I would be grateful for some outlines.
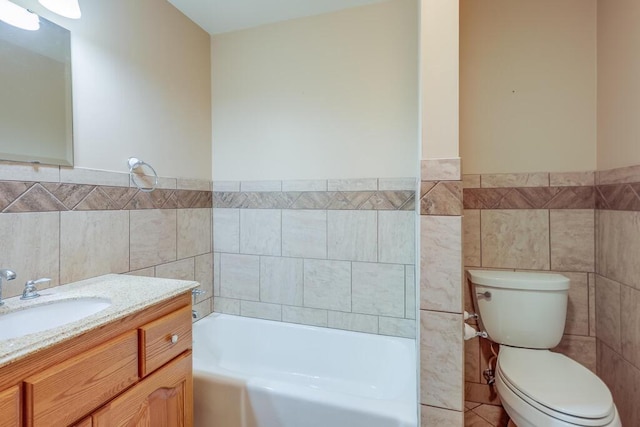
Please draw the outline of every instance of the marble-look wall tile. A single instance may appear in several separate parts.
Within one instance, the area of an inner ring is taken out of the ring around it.
[[[327,258],[327,211],[321,210],[282,210],[282,255],[294,257],[323,258]]]
[[[328,211],[328,257],[332,259],[358,261],[373,262],[377,262],[377,213],[374,211]]]
[[[181,260],[155,266],[155,273],[156,277],[180,280],[195,280],[195,258],[188,258]]]
[[[461,179],[461,158],[443,158],[441,159],[423,159],[421,162],[421,181],[456,181]]]
[[[176,188],[180,190],[186,190],[207,191],[211,191],[212,187],[212,182],[207,180],[190,179],[182,178],[178,178],[176,181]]]
[[[209,253],[201,255],[195,257],[195,273],[194,280],[200,283],[200,289],[205,291],[206,294],[196,297],[196,302],[203,301],[203,300],[214,296],[214,257],[213,253]]]
[[[400,265],[375,263],[365,263],[353,262],[352,267],[352,304],[351,311],[359,313],[403,318],[405,313],[405,275],[404,266]]]
[[[378,180],[375,178],[368,179],[332,179],[328,180],[328,191],[376,191],[378,186]]]
[[[426,405],[421,405],[421,427],[443,427],[447,426],[456,427],[462,427],[465,421],[463,412],[444,409]]]
[[[481,186],[481,175],[477,174],[472,174],[470,175],[463,175],[463,187],[464,189],[471,188],[480,188]]]
[[[595,186],[595,172],[591,171],[584,171],[582,172],[552,173],[550,173],[550,186]]]
[[[220,287],[221,285],[220,294],[222,297],[258,301],[259,299],[259,272],[260,258],[257,256],[229,254],[222,254],[220,262]]]
[[[226,314],[236,315],[240,315],[240,299],[233,299],[222,297],[215,297],[213,300],[213,308],[214,312]]]
[[[282,305],[282,320],[285,322],[315,326],[326,327],[328,326],[328,314],[327,310]]]
[[[640,368],[640,291],[623,285],[621,288],[621,336],[622,354],[624,358],[637,368]]]
[[[462,332],[462,315],[421,310],[420,315],[420,349],[421,359],[420,363],[421,403],[442,408],[463,411],[463,358],[464,354]]]
[[[81,184],[102,185],[110,186],[129,187],[130,177],[128,173],[120,173],[98,170],[75,167],[60,167],[60,182],[67,183]]]
[[[121,212],[130,214],[130,257],[131,269],[137,269],[160,264],[175,260],[177,256],[177,210],[169,209],[158,210],[122,211]]]
[[[221,268],[221,253],[214,253],[213,263],[214,261],[213,270],[214,296],[220,296],[220,292],[221,286],[220,284],[221,280],[221,276],[220,272]]]
[[[596,331],[597,331],[596,324],[596,278],[595,273],[589,273],[588,276],[589,307],[589,336],[597,336]]]
[[[137,276],[150,277],[155,277],[155,267],[149,267],[147,268],[130,271],[125,274],[129,275]]]
[[[465,357],[464,356],[465,367],[465,381],[480,383],[481,381],[480,356],[480,341],[476,339],[464,341]]]
[[[213,209],[213,231],[214,251],[218,252],[239,253],[240,249],[240,209]]]
[[[482,227],[481,231],[482,253],[482,267],[550,270],[549,231],[549,215],[547,210],[482,210],[481,215]]]
[[[282,305],[243,300],[240,303],[240,314],[241,316],[257,318],[269,320],[282,321]]]
[[[214,181],[212,184],[213,192],[240,192],[240,181]]]
[[[413,339],[416,335],[416,325],[417,323],[415,319],[403,319],[392,317],[381,317],[378,318],[379,328],[378,334],[385,335],[395,336]]]
[[[193,305],[193,309],[197,313],[197,317],[195,318],[192,317],[192,322],[194,323],[204,318],[213,312],[213,298],[210,297],[199,302]]]
[[[421,264],[420,283],[421,309],[453,312],[459,314],[462,310],[462,217],[421,216],[421,238],[420,247]]]
[[[477,383],[471,382],[466,382],[464,386],[465,388],[464,393],[465,399],[469,401],[482,403],[496,405],[500,405],[501,403],[496,391],[495,387],[484,384]]]
[[[409,211],[378,211],[378,262],[384,263],[415,264],[415,220],[416,216],[415,212]]]
[[[42,182],[60,182],[60,168],[56,166],[27,163],[5,162],[0,162],[0,180],[15,181]]]
[[[634,166],[623,167],[596,172],[596,185],[603,185],[627,183],[631,183],[640,182],[640,165],[632,165]]]
[[[588,277],[587,273],[574,273],[563,272],[559,273],[570,279],[570,285],[565,328],[564,334],[589,336],[589,296]]]
[[[281,211],[268,209],[240,209],[240,252],[246,254],[281,256]]]
[[[108,273],[123,273],[130,270],[129,255],[129,211],[94,211],[92,212],[60,212],[60,284],[68,283]],[[131,269],[136,269],[147,265],[134,265]]]
[[[522,173],[520,174],[483,174],[481,177],[481,188],[487,188],[514,187],[545,187],[549,186],[549,173]]]
[[[270,257],[261,257],[260,262],[260,301],[272,303],[294,305],[303,305],[303,260],[294,258]]]
[[[580,363],[595,373],[596,371],[596,338],[572,335],[564,335],[562,340],[559,345],[552,350],[552,351],[561,353]]]
[[[378,317],[373,315],[359,314],[335,311],[328,311],[328,326],[331,328],[347,330],[359,332],[378,334]]]
[[[636,257],[640,252],[640,212],[613,211],[601,210],[598,217],[597,248],[599,274],[624,284],[640,289],[640,263]]]
[[[550,210],[550,237],[551,269],[558,271],[582,271],[587,272],[594,271],[595,265],[595,221],[594,210]]]
[[[351,263],[343,261],[304,260],[304,306],[314,308],[344,311],[351,311]]]
[[[293,191],[299,192],[318,191],[327,191],[327,180],[287,180],[282,182],[282,192]]]
[[[177,258],[184,258],[207,253],[212,251],[212,209],[181,209],[177,210]]]
[[[621,326],[620,322],[621,316],[621,301],[620,297],[621,293],[621,284],[598,275],[596,278],[596,321],[597,337],[616,351],[621,352]]]
[[[463,236],[464,248],[463,252],[464,256],[464,265],[477,267],[481,266],[481,240],[480,233],[481,227],[480,214],[480,210],[464,210],[464,215],[462,220],[463,224]]]
[[[601,377],[612,393],[614,401],[620,414],[621,421],[623,426],[636,426],[640,420],[640,407],[637,402],[640,401],[640,370],[623,359],[621,355],[611,349],[605,344],[599,342],[598,351],[598,363],[599,367],[598,372]]]
[[[379,178],[378,181],[378,191],[390,191],[415,190],[417,185],[417,178]]]
[[[3,299],[22,294],[26,281],[41,278],[52,278],[51,282],[41,287],[50,287],[59,285],[60,233],[60,213],[56,212],[48,213],[6,214],[0,215],[0,268],[13,270],[16,274],[16,279],[3,282]],[[77,235],[75,240],[81,240],[83,236]]]
[[[415,266],[411,265],[409,266],[405,266],[405,317],[409,319],[416,319],[417,310],[416,299],[416,285],[415,270]]]
[[[242,181],[240,189],[243,192],[278,192],[282,191],[282,181]]]
[[[463,207],[463,189],[460,181],[443,181],[435,183],[429,182],[422,182],[420,191],[421,195],[420,204],[420,215],[452,215],[457,216],[462,215]]]

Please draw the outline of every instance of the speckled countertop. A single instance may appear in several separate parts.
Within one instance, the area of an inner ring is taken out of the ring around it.
[[[17,297],[6,299],[4,305],[0,307],[0,315],[33,306],[50,303],[55,301],[93,297],[105,298],[111,301],[111,305],[105,309],[82,319],[62,326],[12,339],[0,340],[0,367],[10,364],[24,357],[99,327],[109,322],[122,318],[153,305],[184,293],[198,286],[198,282],[156,278],[111,274],[39,291],[41,296],[32,300],[24,301]],[[40,322],[35,314],[33,322]]]

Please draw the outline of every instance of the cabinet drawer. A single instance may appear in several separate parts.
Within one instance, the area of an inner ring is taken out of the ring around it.
[[[14,427],[20,425],[20,391],[19,386],[15,386],[1,392],[0,393],[0,427]]]
[[[56,426],[69,425],[98,407],[138,380],[138,339],[136,331],[131,331],[93,349],[24,380],[26,402],[25,420],[27,426]]]
[[[143,377],[154,371],[166,363],[186,350],[192,348],[192,337],[191,330],[192,326],[191,313],[191,307],[188,306],[173,313],[163,317],[145,325],[139,329],[140,333],[141,358],[140,363],[140,376]]]

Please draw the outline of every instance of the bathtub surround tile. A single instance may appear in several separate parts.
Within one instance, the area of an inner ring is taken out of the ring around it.
[[[214,251],[219,252],[236,253],[240,252],[240,209],[213,209],[213,231]]]
[[[461,158],[442,158],[440,159],[425,159],[421,161],[421,181],[457,181],[461,179]]]
[[[131,269],[139,269],[164,263],[176,260],[177,256],[177,215],[176,210],[144,210],[142,211],[129,211],[130,219],[130,261]],[[114,213],[126,213],[128,212],[119,211]]]
[[[405,267],[405,318],[410,319],[416,319],[416,313],[417,309],[416,302],[416,292],[415,265],[409,265]]]
[[[637,260],[637,255],[640,251],[640,212],[600,211],[599,216],[597,237],[599,274],[621,283],[640,288],[640,264]]]
[[[624,285],[621,288],[621,340],[622,354],[624,358],[637,368],[640,368],[640,291]]]
[[[472,174],[466,175],[467,174],[463,175],[463,187],[464,189],[471,188],[480,188],[481,186],[481,175],[477,174]]]
[[[303,302],[303,259],[272,257],[260,257],[260,301],[272,303],[302,306]]]
[[[467,188],[463,190],[464,209],[540,209],[544,208],[551,209],[592,209],[596,206],[594,187],[585,186],[583,187],[534,187],[518,188],[514,187],[496,188]]]
[[[378,317],[364,314],[359,314],[336,311],[328,311],[328,326],[331,328],[347,330],[358,332],[377,334],[378,332]]]
[[[213,192],[240,192],[240,181],[214,181],[212,184]]]
[[[378,214],[378,262],[384,263],[415,264],[415,212],[387,211],[380,211]]]
[[[179,190],[185,190],[206,191],[211,191],[212,187],[211,181],[205,180],[192,179],[178,178],[176,182],[176,188]]]
[[[213,300],[213,311],[219,313],[235,315],[240,315],[241,312],[240,307],[240,299],[233,299],[222,297],[215,297]]]
[[[405,275],[404,266],[400,265],[373,263],[365,263],[353,262],[352,267],[352,298],[351,311],[359,313],[394,317],[401,318],[405,316]]]
[[[482,210],[481,215],[482,228],[481,232],[482,246],[482,267],[533,269],[538,270],[550,270],[549,235],[549,215],[547,210],[524,210],[520,211],[508,210]]]
[[[60,212],[47,213],[7,214],[0,215],[0,262],[3,268],[12,269],[16,274],[16,279],[3,282],[3,299],[22,294],[26,281],[46,277],[51,278],[52,282],[47,287],[59,285],[60,233]]]
[[[44,187],[38,183],[36,183],[27,190],[8,206],[2,212],[9,213],[34,212],[61,211],[65,211],[66,207],[60,202],[48,191]]]
[[[344,311],[351,311],[351,263],[343,261],[304,260],[304,306],[314,308]]]
[[[570,286],[567,309],[565,329],[564,333],[574,335],[589,336],[589,294],[588,275],[585,273],[577,273],[559,272],[570,279]]]
[[[60,283],[67,283],[109,273],[123,273],[130,270],[129,253],[129,235],[130,231],[129,220],[130,213],[125,211],[97,211],[93,212],[60,212]],[[141,265],[132,269],[146,266]]]
[[[282,191],[284,192],[293,191],[298,192],[321,191],[327,191],[328,187],[327,180],[288,180],[282,182]]]
[[[597,330],[596,325],[596,279],[595,273],[589,273],[588,276],[589,307],[589,336],[597,336],[596,331]]]
[[[453,215],[458,216],[462,214],[463,206],[463,194],[462,183],[459,181],[442,181],[429,188],[428,184],[421,187],[421,192],[420,209],[421,215]]]
[[[177,212],[177,254],[178,258],[183,258],[211,252],[212,248],[212,213],[211,209],[179,209]]]
[[[98,170],[75,167],[66,167],[60,166],[60,182],[67,183],[81,184],[100,185],[110,186],[129,187],[129,173],[120,173]]]
[[[378,188],[378,180],[375,178],[368,179],[328,179],[328,191],[376,191]]]
[[[213,259],[213,276],[214,296],[220,296],[220,292],[221,286],[220,284],[221,280],[221,273],[220,275],[221,267],[221,254],[214,252]]]
[[[206,294],[196,297],[196,301],[202,301],[205,299],[214,297],[214,257],[213,253],[209,253],[201,255],[195,257],[195,267],[194,280],[200,283],[200,289],[205,291]]]
[[[413,339],[416,337],[416,321],[413,319],[403,319],[391,317],[384,317],[380,316],[378,320],[379,322],[379,329],[378,334],[401,337]]]
[[[462,219],[463,227],[463,240],[464,246],[463,250],[464,258],[464,265],[466,266],[481,267],[481,238],[480,233],[481,227],[480,214],[480,210],[464,210],[464,215]]]
[[[291,209],[325,209],[331,203],[335,193],[324,192],[302,192],[299,198],[292,203],[288,208]]]
[[[421,268],[420,281],[421,309],[461,313],[462,307],[462,217],[421,216],[420,263]]]
[[[373,262],[377,262],[377,213],[373,211],[328,211],[328,257],[332,259],[358,261]]]
[[[202,319],[207,316],[213,312],[213,298],[207,298],[193,305],[193,309],[197,314],[197,318],[192,318],[192,322],[196,322]]]
[[[189,258],[155,266],[155,277],[182,280],[195,280],[195,258]]]
[[[600,275],[596,275],[596,307],[597,337],[609,346],[621,354],[621,285]]]
[[[550,210],[550,237],[551,269],[557,271],[582,271],[587,272],[594,271],[595,249],[595,218],[593,210]]]
[[[220,267],[220,296],[227,298],[233,298],[247,300],[258,301],[260,294],[260,258],[257,256],[229,254],[221,254]]]
[[[640,197],[638,196],[639,184],[636,183],[632,184],[600,185],[596,187],[596,207],[599,209],[621,210],[628,211],[636,211],[640,210]]]
[[[240,252],[244,254],[267,255],[281,256],[281,210],[253,209],[242,209],[240,212]]]
[[[421,352],[420,373],[421,387],[421,403],[446,409],[463,411],[463,362],[462,315],[421,310],[420,314],[421,340],[420,346]]]
[[[582,172],[550,173],[550,186],[595,186],[595,172],[591,171],[584,171]]]
[[[426,405],[421,405],[421,421],[420,426],[426,427],[462,426],[464,421],[462,412],[449,410]]]
[[[635,165],[631,166],[599,171],[596,174],[596,185],[620,184],[627,183],[633,183],[640,182],[640,165]]]
[[[327,211],[297,210],[282,210],[282,255],[290,257],[327,258]]]
[[[241,316],[257,318],[268,320],[282,321],[282,307],[278,304],[273,304],[243,300],[240,300],[240,314]]]
[[[399,190],[410,191],[415,191],[417,184],[417,178],[378,178],[378,191],[395,191]]]
[[[552,350],[552,351],[564,354],[574,360],[581,364],[595,373],[596,371],[596,339],[593,337],[588,337],[572,335],[564,335],[562,340],[559,345]]]
[[[282,321],[292,323],[323,327],[328,327],[328,314],[327,310],[316,309],[284,305],[282,307]]]
[[[18,182],[4,181],[0,183],[0,209],[4,210],[6,208],[35,184],[28,182]]]
[[[59,166],[46,165],[29,163],[9,162],[0,162],[0,180],[5,181],[51,182],[59,182],[60,180]]]
[[[155,277],[155,267],[149,267],[147,268],[130,271],[125,274],[129,275],[137,276],[150,277]]]
[[[518,174],[485,174],[481,175],[481,187],[484,188],[509,187],[549,187],[549,173],[520,173]]]
[[[240,186],[240,191],[245,192],[278,192],[282,191],[282,181],[241,181]]]

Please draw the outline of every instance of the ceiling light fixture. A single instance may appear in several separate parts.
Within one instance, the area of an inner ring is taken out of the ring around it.
[[[81,16],[81,11],[79,5],[78,0],[39,0],[40,4],[56,14],[69,18],[74,19],[79,19]]]
[[[37,15],[8,0],[0,0],[0,20],[6,23],[19,28],[32,31],[38,30],[40,27],[39,19]]]

